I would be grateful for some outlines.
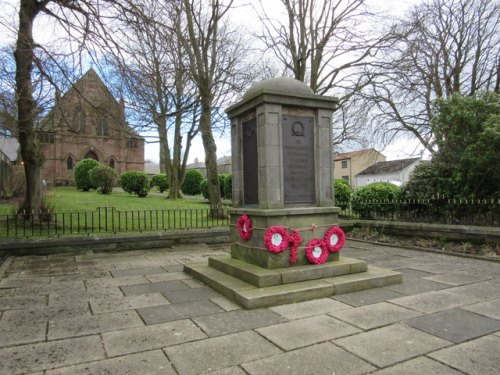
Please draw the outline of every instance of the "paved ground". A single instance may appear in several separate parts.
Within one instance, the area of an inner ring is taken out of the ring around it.
[[[343,295],[332,298],[250,311],[243,310],[182,272],[182,263],[204,261],[208,255],[221,254],[228,249],[223,246],[192,245],[151,251],[138,251],[115,254],[89,254],[14,258],[0,282],[0,374],[196,374],[205,372],[219,374],[500,374],[500,263],[496,263],[351,242],[344,251],[344,255],[364,259],[375,265],[400,270],[404,275],[404,284]]]

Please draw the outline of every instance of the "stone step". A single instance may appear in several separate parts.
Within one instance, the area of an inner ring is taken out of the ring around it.
[[[197,264],[185,265],[184,270],[225,296],[248,309],[266,307],[315,299],[329,297],[335,294],[340,294],[375,287],[390,285],[401,282],[401,274],[396,272],[369,266],[368,271],[354,274],[290,283],[259,288],[251,284],[236,278],[203,263]]]
[[[267,269],[239,260],[235,259],[228,255],[209,257],[209,265],[214,268],[227,274],[259,287],[265,287],[303,281],[319,279],[362,272],[367,271],[367,265],[365,261],[355,259],[346,257],[341,257],[336,261],[314,266],[310,265],[275,269]]]

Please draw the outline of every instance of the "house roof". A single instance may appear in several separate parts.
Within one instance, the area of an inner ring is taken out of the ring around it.
[[[337,153],[334,158],[335,161],[350,159],[357,156],[370,152],[379,152],[372,148],[369,149],[365,149],[348,152],[342,153]]]
[[[1,151],[8,157],[11,162],[16,161],[18,157],[19,143],[17,139],[12,137],[8,137],[0,136],[0,151]]]
[[[388,161],[378,162],[367,168],[359,173],[358,175],[371,175],[384,174],[398,172],[409,166],[414,163],[420,160],[420,158],[410,158],[408,159],[404,159]]]

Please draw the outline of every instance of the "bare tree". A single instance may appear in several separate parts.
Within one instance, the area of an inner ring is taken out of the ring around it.
[[[198,88],[201,110],[199,125],[205,152],[205,160],[209,190],[209,200],[212,208],[220,207],[221,201],[220,190],[218,181],[216,147],[212,130],[214,109],[233,93],[243,89],[250,77],[248,69],[241,66],[245,53],[241,40],[241,36],[226,23],[224,23],[224,19],[232,4],[232,0],[225,4],[218,0],[212,0],[208,3],[200,0],[182,0],[182,5],[177,10],[182,16],[177,25],[177,33],[186,51],[189,61],[189,71]]]
[[[470,96],[481,91],[499,91],[500,79],[500,40],[499,29],[500,6],[497,1],[487,0],[431,0],[412,8],[406,17],[392,26],[391,36],[394,43],[384,50],[374,79],[370,98],[373,104],[373,121],[388,140],[399,134],[408,134],[418,139],[423,146],[431,153],[437,152],[431,120],[433,114],[433,101],[438,98],[450,98],[455,92]]]
[[[191,121],[198,118],[197,89],[191,82],[186,65],[186,55],[179,40],[172,31],[176,15],[169,3],[146,0],[140,2],[141,13],[134,14],[127,21],[121,37],[123,44],[120,51],[115,51],[113,64],[121,71],[122,80],[127,88],[127,95],[140,122],[136,125],[144,129],[153,124],[153,129],[157,131],[160,148],[160,171],[167,174],[170,181],[169,198],[175,199],[180,197],[180,190],[192,140],[198,133],[197,121]],[[169,134],[173,141],[169,142]]]

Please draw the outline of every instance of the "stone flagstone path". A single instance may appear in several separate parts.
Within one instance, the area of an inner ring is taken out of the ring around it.
[[[183,272],[183,264],[203,262],[210,256],[227,253],[227,245],[184,245],[163,249],[114,253],[91,253],[17,257],[9,259],[0,280],[0,374],[201,374],[426,374],[500,374],[500,263],[442,255],[349,241],[342,255],[365,260],[376,266],[393,269],[403,273],[403,284],[266,309],[244,310]]]

